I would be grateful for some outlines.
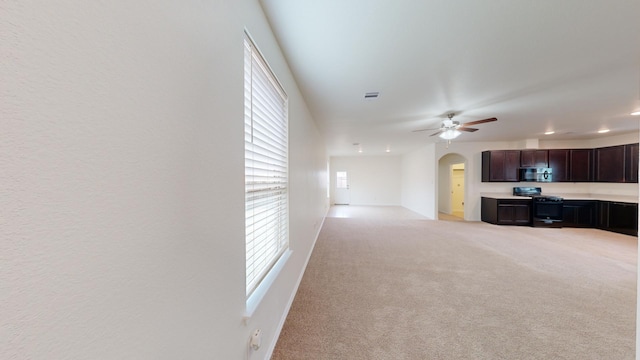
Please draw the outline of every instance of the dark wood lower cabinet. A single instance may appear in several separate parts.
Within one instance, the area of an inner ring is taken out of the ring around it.
[[[483,197],[481,199],[481,221],[499,225],[531,225],[531,200],[499,199]]]
[[[562,227],[577,227],[592,228],[596,226],[597,214],[597,207],[598,201],[572,200],[565,200],[563,208],[563,218]]]
[[[565,227],[596,228],[608,231],[635,236],[638,236],[638,204],[596,200],[564,200],[563,209],[563,220],[560,226]],[[481,221],[499,225],[532,225],[532,201],[528,199],[500,199],[488,197],[481,197]]]
[[[630,235],[637,236],[638,232],[638,205],[633,203],[628,203],[604,201],[600,201],[598,207],[597,228],[604,230]]]

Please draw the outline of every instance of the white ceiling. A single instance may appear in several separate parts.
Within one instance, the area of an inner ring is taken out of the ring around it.
[[[416,129],[438,127],[445,114],[452,111],[459,114],[455,119],[461,122],[497,117],[499,121],[478,125],[479,131],[463,134],[453,141],[514,141],[526,139],[586,139],[599,136],[596,131],[607,127],[612,135],[639,130],[639,119],[629,113],[640,106],[640,0],[370,0],[260,0],[263,8],[312,113],[326,137],[329,155],[356,155],[359,142],[365,154],[383,154],[388,146],[396,155],[442,139],[428,136],[435,131],[411,132]],[[364,93],[378,90],[381,96],[376,100],[364,100]],[[556,130],[554,135],[544,136],[546,130]]]

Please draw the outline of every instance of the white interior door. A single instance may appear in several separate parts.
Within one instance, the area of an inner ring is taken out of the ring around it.
[[[460,217],[464,217],[464,164],[454,164],[451,168],[451,205],[452,215]]]
[[[347,171],[336,171],[336,184],[334,196],[334,204],[339,205],[348,205],[350,202],[349,185],[349,181]]]

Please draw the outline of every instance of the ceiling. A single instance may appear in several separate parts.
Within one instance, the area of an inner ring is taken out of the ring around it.
[[[497,116],[499,121],[477,125],[478,132],[461,134],[454,142],[483,141],[515,141],[527,139],[556,140],[590,139],[599,136],[598,129],[610,129],[609,135],[638,131],[640,119],[629,114],[640,107],[640,0],[587,1],[583,0],[419,0],[261,0],[261,4],[315,120],[326,137],[329,156],[356,155],[359,148],[366,155],[384,154],[388,148],[397,155],[443,139],[431,135],[434,131],[411,132],[416,129],[437,128],[449,112],[456,112],[455,120],[465,122]],[[380,92],[376,100],[363,99],[366,92]],[[554,135],[543,135],[548,130],[556,131]]]

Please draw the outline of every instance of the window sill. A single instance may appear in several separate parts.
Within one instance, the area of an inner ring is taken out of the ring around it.
[[[251,318],[269,289],[276,279],[291,255],[292,251],[288,248],[274,265],[251,295],[247,298],[245,311],[243,319],[246,325]]]

